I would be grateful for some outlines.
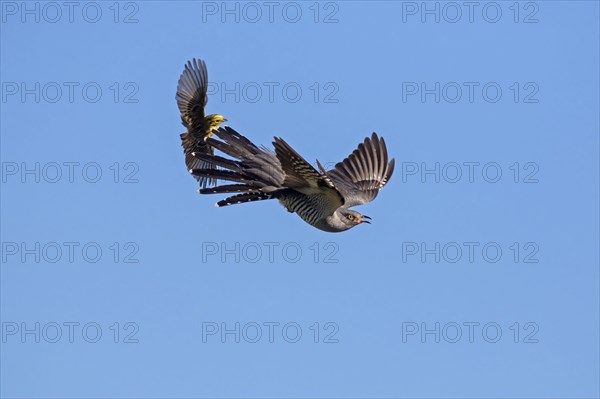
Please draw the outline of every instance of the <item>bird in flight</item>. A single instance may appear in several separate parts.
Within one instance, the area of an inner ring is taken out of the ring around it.
[[[220,168],[190,168],[189,172],[197,178],[228,181],[235,183],[202,188],[197,192],[204,194],[237,193],[216,203],[217,207],[269,199],[277,199],[290,212],[294,212],[306,222],[318,229],[328,232],[342,232],[363,223],[369,223],[370,218],[349,208],[371,202],[391,178],[394,168],[394,158],[389,161],[385,141],[375,133],[365,139],[346,159],[336,164],[333,169],[327,170],[317,161],[318,171],[281,138],[274,137],[274,151],[256,145],[232,128],[225,126],[216,130],[215,134],[220,140],[210,137],[205,139],[207,145],[230,157],[228,158],[204,151],[190,153],[200,164],[217,166]]]
[[[192,153],[212,155],[215,151],[204,139],[212,135],[213,130],[218,128],[222,122],[228,121],[222,115],[218,114],[205,115],[205,108],[207,101],[208,74],[205,61],[193,59],[187,62],[178,82],[176,98],[181,117],[182,123],[188,131],[180,135],[185,156],[185,161],[188,169],[213,169],[214,165],[209,162],[203,161],[193,156]],[[215,185],[216,181],[205,177],[195,176],[201,187],[206,187],[209,183]]]

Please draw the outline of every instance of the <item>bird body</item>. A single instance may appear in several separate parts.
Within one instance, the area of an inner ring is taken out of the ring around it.
[[[322,230],[329,231],[330,224],[326,219],[336,214],[333,208],[333,203],[326,193],[320,193],[304,194],[295,190],[289,190],[278,197],[280,202],[289,212],[294,212],[306,222]]]
[[[348,208],[372,201],[391,177],[394,167],[394,159],[388,162],[387,151],[384,140],[375,134],[365,139],[351,155],[336,165],[334,169],[326,171],[318,161],[318,171],[281,138],[274,138],[274,152],[263,147],[258,147],[242,135],[229,127],[222,127],[213,132],[220,140],[208,136],[205,141],[210,148],[218,150],[231,158],[227,158],[202,151],[198,152],[192,151],[191,155],[199,162],[218,166],[221,169],[209,168],[190,168],[190,173],[198,178],[223,180],[235,183],[199,189],[200,194],[237,193],[216,203],[218,207],[263,200],[276,199],[290,212],[295,213],[310,225],[327,232],[339,232],[347,230],[361,223],[370,223],[367,216]]]
[[[176,98],[181,117],[182,123],[188,130],[180,135],[183,149],[185,154],[185,161],[188,169],[197,168],[211,169],[215,167],[210,163],[200,161],[191,154],[196,153],[214,154],[214,150],[205,142],[206,138],[212,136],[213,130],[218,128],[226,119],[220,114],[205,115],[205,108],[207,101],[208,76],[205,61],[193,59],[186,64],[177,86]],[[201,187],[205,187],[210,183],[216,183],[216,179],[201,177],[196,177]]]

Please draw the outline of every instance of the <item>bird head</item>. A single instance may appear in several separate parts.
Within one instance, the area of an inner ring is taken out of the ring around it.
[[[365,219],[371,219],[371,218],[356,211],[347,209],[348,210],[341,211],[341,218],[342,222],[346,225],[348,229],[353,227],[359,224],[366,223],[370,224],[371,222]]]
[[[206,119],[209,125],[210,129],[218,129],[221,123],[225,122],[228,120],[219,114],[211,114],[206,116]]]

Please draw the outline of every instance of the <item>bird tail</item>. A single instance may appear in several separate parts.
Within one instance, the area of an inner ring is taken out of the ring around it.
[[[185,162],[188,170],[203,169],[208,169],[216,171],[214,162],[201,159],[198,155],[202,154],[206,155],[210,155],[214,154],[214,150],[202,141],[195,140],[188,132],[181,135],[182,145],[185,155]],[[193,175],[203,189],[204,188],[210,185],[214,185],[218,182],[215,176],[205,176]]]
[[[279,191],[283,189],[284,174],[276,155],[264,148],[260,148],[232,128],[226,126],[216,130],[215,134],[220,140],[209,138],[205,139],[208,145],[233,159],[202,152],[192,154],[199,161],[216,165],[222,169],[198,168],[191,168],[190,173],[197,177],[215,179],[238,183],[200,189],[199,194],[240,193],[218,202],[216,206],[223,206],[269,199],[278,197]]]
[[[268,194],[260,193],[244,193],[229,197],[216,203],[216,207],[221,207],[238,204],[271,199],[276,197]]]
[[[216,187],[205,188],[197,191],[201,194],[211,194],[232,193],[239,193],[260,192],[251,186],[246,184],[230,184],[228,185],[223,185]]]

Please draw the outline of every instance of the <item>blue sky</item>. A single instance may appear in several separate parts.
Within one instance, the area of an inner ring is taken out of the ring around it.
[[[2,219],[0,396],[13,398],[214,397],[496,397],[590,398],[599,396],[599,189],[599,10],[597,1],[477,2],[470,6],[455,2],[162,2],[78,3],[1,2],[1,103]],[[220,197],[200,196],[184,165],[179,139],[182,129],[175,100],[176,84],[185,62],[193,56],[206,59],[211,83],[207,112],[225,114],[231,126],[258,144],[270,145],[273,135],[282,136],[307,159],[331,165],[347,156],[373,130],[383,136],[396,163],[395,175],[374,202],[358,209],[374,221],[339,235],[318,231],[271,200],[217,210],[213,205]]]

